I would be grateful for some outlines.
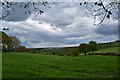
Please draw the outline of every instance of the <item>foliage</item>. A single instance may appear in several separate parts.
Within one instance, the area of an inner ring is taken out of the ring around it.
[[[96,2],[92,2],[92,3],[88,1],[86,1],[82,0],[84,1],[80,2],[80,6],[85,6],[85,7],[87,10],[88,15],[92,15],[94,18],[94,25],[99,25],[103,23],[106,18],[109,19],[110,19],[112,15],[119,14],[118,11],[119,11],[118,6],[119,8],[119,1],[110,1],[108,0],[106,4],[106,1],[104,0],[100,0]],[[8,0],[4,0],[0,1],[0,6],[4,12],[6,12],[4,15],[3,13],[1,17],[0,15],[0,19],[4,19],[11,14],[11,9],[13,13],[15,11],[14,6],[19,6],[21,8],[25,9],[25,12],[22,13],[28,14],[32,14],[33,10],[34,11],[36,16],[38,15],[42,15],[40,14],[44,13],[44,9],[43,11],[39,6],[38,8],[38,4],[40,6],[41,4],[45,6],[46,7],[50,8],[52,7],[48,4],[50,4],[52,3],[48,2],[45,0],[39,0],[35,1],[37,0],[32,0],[25,2],[21,2],[17,3],[19,2],[14,2]],[[101,17],[101,19],[99,23],[96,23],[97,17]],[[119,20],[119,16],[117,17],[114,18]],[[32,10],[29,8],[32,7]],[[53,5],[53,3],[54,3],[56,2],[52,2]]]
[[[101,43],[98,44],[99,51],[101,49],[104,49],[114,47],[120,47],[120,41],[118,40],[114,42]]]
[[[86,53],[90,51],[89,45],[85,43],[83,43],[79,45],[79,49],[80,53],[84,53],[85,56],[86,54]]]
[[[24,46],[21,46],[16,50],[22,52],[26,52],[31,51]]]
[[[14,51],[18,50],[21,45],[21,42],[19,38],[15,36],[10,36],[12,39],[13,49]]]
[[[113,16],[117,14],[118,16],[119,14],[119,3],[120,5],[119,1],[115,0],[114,1],[106,0],[108,1],[104,0],[98,0],[100,1],[95,2],[97,1],[90,3],[92,2],[87,1],[89,2],[85,1],[82,1],[80,4],[80,6],[86,6],[84,7],[88,10],[85,12],[89,14],[87,15],[92,15],[94,18],[94,25],[99,25],[103,23],[105,19],[110,19],[111,18],[119,20],[120,19],[119,16],[113,17]],[[97,23],[96,22],[97,18],[100,18],[101,16],[101,20]]]
[[[41,4],[47,7],[49,7],[50,8],[50,6],[49,6],[47,1],[42,1],[40,0],[37,2],[33,0],[27,1],[26,2],[14,2],[9,0],[2,0],[2,1],[0,1],[0,6],[5,13],[4,14],[2,14],[2,16],[0,16],[0,19],[4,19],[11,14],[11,12],[15,12],[16,9],[15,9],[15,6],[19,6],[21,9],[25,9],[25,12],[23,12],[24,14],[32,14],[33,11],[35,12],[35,15],[37,16],[37,15],[40,15],[45,12],[42,9],[40,9],[40,7],[38,7],[38,5],[41,5]],[[32,7],[32,8],[31,7]],[[30,8],[31,8],[31,9]]]
[[[64,47],[60,48],[36,48],[30,49],[31,54],[32,53],[35,53],[42,54],[40,53],[48,55],[53,55],[66,56],[75,56],[79,55],[78,48],[79,47]]]
[[[1,40],[2,38],[2,47],[3,51],[11,50],[12,44],[12,38],[7,35],[6,33],[2,32],[0,32],[1,36],[2,34]]]
[[[90,52],[91,50],[93,54],[94,52],[94,51],[98,50],[98,46],[96,42],[95,41],[91,41],[89,42],[89,46]]]
[[[9,36],[5,33],[4,32],[0,32],[0,35],[3,35],[0,37],[2,40],[2,42],[0,42],[1,46],[2,44],[1,48],[2,46],[2,51],[28,51],[28,49],[24,46],[21,45],[21,41],[19,40],[20,39],[14,36]]]
[[[41,54],[52,55],[67,56],[78,56],[83,54],[81,53],[85,53],[81,51],[84,50],[80,48],[80,44],[79,46],[73,47],[68,47],[54,48],[30,48],[30,52],[32,53]],[[86,47],[88,51],[87,52],[87,53],[92,54],[94,54],[90,52],[94,52],[95,50],[95,53],[97,49],[97,51],[108,48],[118,47],[120,43],[119,44],[120,41],[109,42],[105,43],[98,43],[97,45],[96,41],[90,41],[88,45],[88,49],[86,46],[85,49]],[[90,48],[90,44],[92,47],[91,42],[95,43],[95,45],[93,45],[93,50]],[[109,53],[111,51],[110,49]]]

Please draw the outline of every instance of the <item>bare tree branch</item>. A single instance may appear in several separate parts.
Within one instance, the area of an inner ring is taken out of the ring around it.
[[[35,16],[40,15],[45,12],[43,10],[42,11],[40,7],[36,7],[37,5],[41,6],[39,5],[43,5],[49,8],[50,8],[49,3],[47,2],[42,1],[36,2],[32,0],[28,2],[10,2],[7,0],[3,1],[0,1],[0,7],[2,8],[2,12],[3,11],[7,14],[3,14],[3,12],[1,17],[0,15],[0,19],[2,19],[2,20],[6,18],[6,17],[10,15],[11,8],[13,12],[14,10],[15,12],[14,5],[20,6],[18,7],[26,9],[25,10],[25,12],[23,13],[28,14],[26,13],[31,14],[34,10]],[[33,10],[30,9],[31,6]],[[19,3],[21,4],[18,4]]]
[[[107,18],[110,19],[112,14],[114,13],[115,14],[115,11],[117,13],[118,4],[120,3],[116,1],[109,2],[108,4],[104,5],[104,1],[103,0],[100,0],[99,2],[92,2],[92,3],[88,2],[86,4],[84,1],[83,3],[80,3],[81,6],[83,4],[83,7],[85,5],[85,6],[88,11],[88,12],[85,12],[91,15],[94,17],[94,25],[99,25],[103,23],[106,17]],[[96,23],[96,17],[104,16],[103,17],[99,23]],[[94,3],[93,5],[92,3]],[[85,4],[84,3],[85,3]]]

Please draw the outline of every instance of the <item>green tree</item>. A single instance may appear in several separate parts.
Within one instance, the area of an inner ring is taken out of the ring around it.
[[[21,45],[21,42],[19,38],[15,36],[11,36],[13,43],[13,50],[16,51],[18,50]]]
[[[71,48],[72,55],[75,56],[79,56],[78,48],[73,48],[72,50]]]
[[[7,41],[7,47],[8,45],[7,50],[10,51],[13,49],[13,44],[12,46],[13,42],[12,39],[9,35]]]
[[[0,38],[0,42],[1,40],[0,45],[0,49],[2,49],[2,51],[29,51],[29,49],[28,49],[24,46],[21,45],[21,42],[19,38],[15,36],[9,36],[4,32],[0,31],[0,36],[1,34]]]
[[[91,41],[90,40],[89,45],[90,52],[91,50],[93,54],[94,52],[94,51],[98,50],[98,45],[96,41]]]
[[[24,46],[20,46],[18,49],[18,51],[22,52],[26,52],[30,50],[28,49]]]
[[[86,53],[90,51],[89,49],[89,45],[85,43],[81,43],[83,44],[80,44],[78,48],[79,48],[79,52],[81,53],[85,53],[83,54],[86,55]]]
[[[2,46],[2,50],[5,51],[10,51],[12,47],[12,38],[7,35],[6,33],[2,32],[0,32],[0,35],[1,33],[2,37],[0,37],[2,40],[1,44]]]

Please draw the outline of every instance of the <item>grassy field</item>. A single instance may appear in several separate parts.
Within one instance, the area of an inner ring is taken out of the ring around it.
[[[118,57],[112,56],[105,56],[95,55],[77,56],[76,57],[70,56],[66,56],[48,55],[35,54],[21,53],[3,53],[3,78],[112,78],[117,77],[118,73],[118,69],[117,71],[118,65]]]
[[[2,52],[0,50],[0,80],[2,77]]]
[[[118,52],[120,49],[120,47],[111,47],[113,48],[108,48],[96,51],[97,52]]]

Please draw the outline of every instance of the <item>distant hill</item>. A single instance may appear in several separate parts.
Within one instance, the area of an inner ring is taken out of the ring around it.
[[[53,54],[53,55],[57,54],[61,54],[62,53],[63,54],[70,55],[74,53],[79,53],[75,51],[78,51],[78,47],[77,46],[73,46],[71,47],[61,47],[47,48],[29,48],[32,53],[38,53],[49,54]],[[116,47],[120,47],[120,40],[116,40],[118,41],[104,43],[98,43],[98,48],[99,48],[98,52],[99,50],[102,51],[100,50],[104,51],[111,51],[112,49],[112,52],[117,51],[115,50],[119,48]],[[109,47],[109,50],[108,49]]]
[[[113,47],[120,47],[120,40],[117,40],[113,42],[102,43],[98,43],[99,50],[100,49],[101,49]],[[59,49],[57,50],[64,49],[68,49],[77,48],[77,46],[73,46],[71,47],[56,47],[42,48],[29,48],[29,49],[34,51],[35,50],[41,51],[42,50],[53,50],[51,49],[56,50]]]
[[[99,53],[103,53],[106,52],[104,53],[109,52],[118,52],[120,48],[120,47],[112,47],[110,48],[102,49],[95,52]]]
[[[117,40],[113,42],[101,43],[98,44],[99,49],[102,49],[114,47],[120,47],[120,40]]]

